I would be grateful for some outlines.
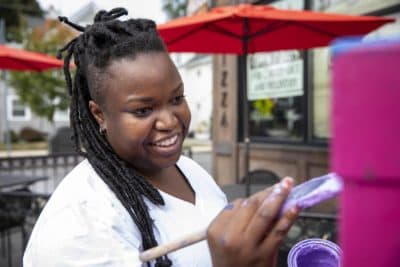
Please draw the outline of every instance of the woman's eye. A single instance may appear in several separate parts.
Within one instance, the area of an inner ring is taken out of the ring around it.
[[[140,117],[145,117],[149,115],[152,111],[152,108],[146,107],[148,108],[142,108],[136,109],[132,112],[135,116]]]
[[[183,95],[179,95],[181,96],[177,96],[172,99],[172,104],[177,105],[181,104],[184,100],[185,96]]]

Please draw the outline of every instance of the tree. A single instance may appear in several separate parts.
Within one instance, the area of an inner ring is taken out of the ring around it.
[[[49,121],[53,121],[54,114],[56,110],[64,110],[68,109],[69,97],[66,91],[65,81],[62,70],[51,70],[42,72],[12,72],[10,78],[10,82],[23,104],[27,104],[36,115],[47,118]],[[51,55],[55,55],[58,49],[72,38],[75,34],[55,20],[48,20],[42,26],[34,28],[28,35],[24,48],[31,51],[35,51],[45,53]]]
[[[188,3],[188,0],[163,0],[163,9],[166,13],[168,18],[171,19],[179,17],[184,16],[186,15],[186,11]]]
[[[27,16],[43,18],[43,12],[36,0],[0,0],[0,20],[4,20],[5,24],[6,32],[5,36],[7,41],[12,41],[21,42],[22,38],[21,34],[21,28],[25,27],[27,23]]]

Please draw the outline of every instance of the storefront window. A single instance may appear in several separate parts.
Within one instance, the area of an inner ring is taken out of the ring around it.
[[[312,133],[314,139],[326,139],[331,137],[329,125],[330,119],[330,101],[331,97],[330,72],[329,67],[331,59],[329,48],[312,49],[313,59],[312,63],[313,65],[313,78],[312,109]],[[364,40],[374,40],[397,37],[400,37],[400,12],[387,15],[389,17],[395,18],[397,22],[388,24],[372,32],[365,37]]]
[[[298,142],[304,140],[305,115],[304,111],[305,101],[304,78],[304,52],[297,50],[289,50],[287,51],[282,51],[263,53],[258,53],[248,56],[247,67],[247,88],[249,128],[249,133],[251,138],[256,138],[268,141],[293,141]],[[269,4],[278,8],[303,10],[305,6],[305,0],[283,0],[270,2]]]
[[[329,68],[330,62],[330,54],[328,48],[321,48],[317,49],[312,50],[313,59],[312,63],[314,71],[312,88],[313,86],[313,100],[311,104],[312,106],[312,127],[313,139],[326,139],[330,137],[330,130],[329,126],[330,118],[330,101],[331,97],[330,82],[330,72]]]
[[[286,51],[267,53],[259,53],[248,57],[248,92],[247,94],[249,102],[249,128],[251,137],[259,137],[279,141],[300,141],[304,140],[304,113],[303,109],[304,97],[304,68],[303,53],[297,50]]]
[[[302,97],[285,97],[283,98],[269,98],[250,101],[250,133],[252,137],[262,137],[277,141],[281,140],[288,141],[299,141],[303,140],[303,131],[304,123],[303,125]]]

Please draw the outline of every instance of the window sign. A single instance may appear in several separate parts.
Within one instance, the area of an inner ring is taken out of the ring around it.
[[[250,63],[248,74],[249,74],[248,81],[248,99],[253,100],[269,98],[278,98],[295,96],[299,96],[303,95],[303,60],[297,60],[269,65],[263,65],[260,57],[258,58],[259,64],[255,65]]]
[[[290,51],[285,51],[269,53],[260,53],[248,56],[248,78],[247,83],[248,92],[247,92],[249,100],[254,100],[268,98],[278,98],[295,96],[299,96],[303,95],[303,60],[299,51],[297,50],[292,50]]]

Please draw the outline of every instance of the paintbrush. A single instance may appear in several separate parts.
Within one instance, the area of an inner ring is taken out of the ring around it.
[[[279,213],[279,215],[291,207],[295,206],[295,205],[301,209],[308,208],[318,203],[336,196],[342,190],[342,182],[339,176],[334,173],[330,173],[325,175],[311,179],[294,187],[289,194]],[[161,256],[201,241],[206,239],[207,228],[173,241],[147,250],[140,253],[139,257],[142,262],[146,262],[157,258]]]

